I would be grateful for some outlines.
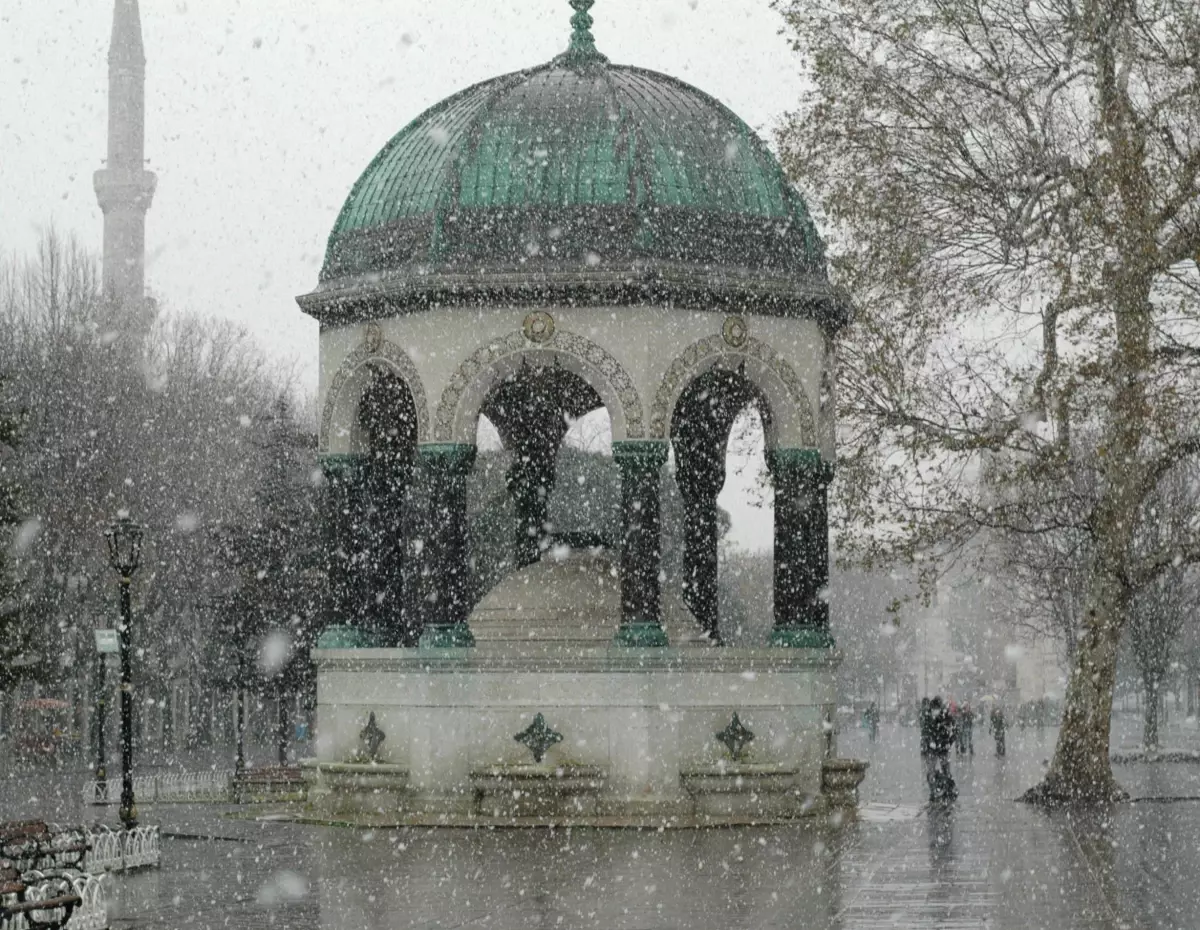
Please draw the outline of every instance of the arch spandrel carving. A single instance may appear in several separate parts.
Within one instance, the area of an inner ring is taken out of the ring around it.
[[[768,344],[746,335],[740,346],[734,347],[723,334],[714,334],[691,344],[670,363],[658,388],[650,412],[647,436],[652,439],[670,439],[671,420],[676,404],[687,385],[703,372],[718,366],[735,367],[746,363],[746,374],[764,394],[770,406],[774,423],[773,432],[788,444],[812,445],[817,435],[811,401],[794,367]]]
[[[412,397],[417,419],[417,442],[427,441],[430,429],[427,399],[421,378],[413,361],[402,348],[381,338],[377,330],[368,330],[367,339],[346,357],[331,381],[323,409],[318,438],[320,454],[349,451],[349,439],[344,443],[334,442],[334,428],[344,429],[349,437],[358,400],[369,381],[370,371],[376,366],[383,366],[391,369],[406,385]]]
[[[501,376],[505,369],[519,363],[522,358],[563,361],[595,389],[612,417],[614,440],[644,438],[645,428],[642,401],[634,382],[620,362],[604,347],[578,334],[555,328],[550,336],[536,342],[530,340],[524,331],[512,332],[481,346],[463,361],[450,379],[440,399],[434,419],[434,440],[440,442],[473,441],[473,430],[486,389],[492,382],[480,389],[480,379],[491,373]],[[479,394],[468,402],[468,395]]]

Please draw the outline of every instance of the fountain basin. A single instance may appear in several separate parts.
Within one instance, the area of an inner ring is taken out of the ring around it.
[[[833,742],[823,723],[832,711],[837,655],[829,650],[772,648],[648,648],[481,641],[476,647],[456,649],[320,649],[313,652],[318,674],[317,794],[337,775],[348,788],[337,802],[338,813],[373,814],[390,805],[414,822],[431,815],[458,823],[477,818],[529,818],[564,824],[591,822],[598,817],[631,824],[687,824],[718,816],[738,823],[790,818],[809,811],[823,789],[822,763]],[[363,772],[331,767],[357,750],[358,736],[372,711],[385,736],[380,761],[407,776],[388,785],[353,780],[378,778],[380,766]],[[730,768],[727,749],[715,738],[735,713],[754,734],[751,765]],[[529,749],[515,739],[539,713],[562,740],[546,748],[543,763],[534,763]]]

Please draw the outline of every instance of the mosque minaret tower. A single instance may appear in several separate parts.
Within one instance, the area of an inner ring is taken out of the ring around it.
[[[109,56],[109,102],[107,166],[94,174],[94,186],[104,217],[103,277],[105,294],[123,305],[138,306],[145,298],[145,218],[155,192],[156,176],[144,167],[145,61],[138,0],[116,0]]]

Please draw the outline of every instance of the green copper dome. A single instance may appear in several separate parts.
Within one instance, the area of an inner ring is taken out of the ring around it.
[[[320,318],[377,315],[384,310],[457,301],[584,298],[624,301],[681,300],[704,304],[754,301],[759,312],[802,312],[841,319],[826,280],[822,245],[801,196],[791,186],[773,155],[742,120],[713,98],[679,80],[645,69],[610,64],[592,45],[586,3],[578,3],[570,50],[545,65],[488,80],[459,92],[418,116],[385,146],[354,185],[331,233],[317,293],[301,299],[301,306]]]

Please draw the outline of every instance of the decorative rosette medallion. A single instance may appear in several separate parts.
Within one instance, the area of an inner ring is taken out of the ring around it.
[[[542,311],[535,311],[528,314],[525,318],[523,324],[524,333],[527,339],[535,343],[546,343],[553,337],[555,329],[554,319],[549,313]]]

